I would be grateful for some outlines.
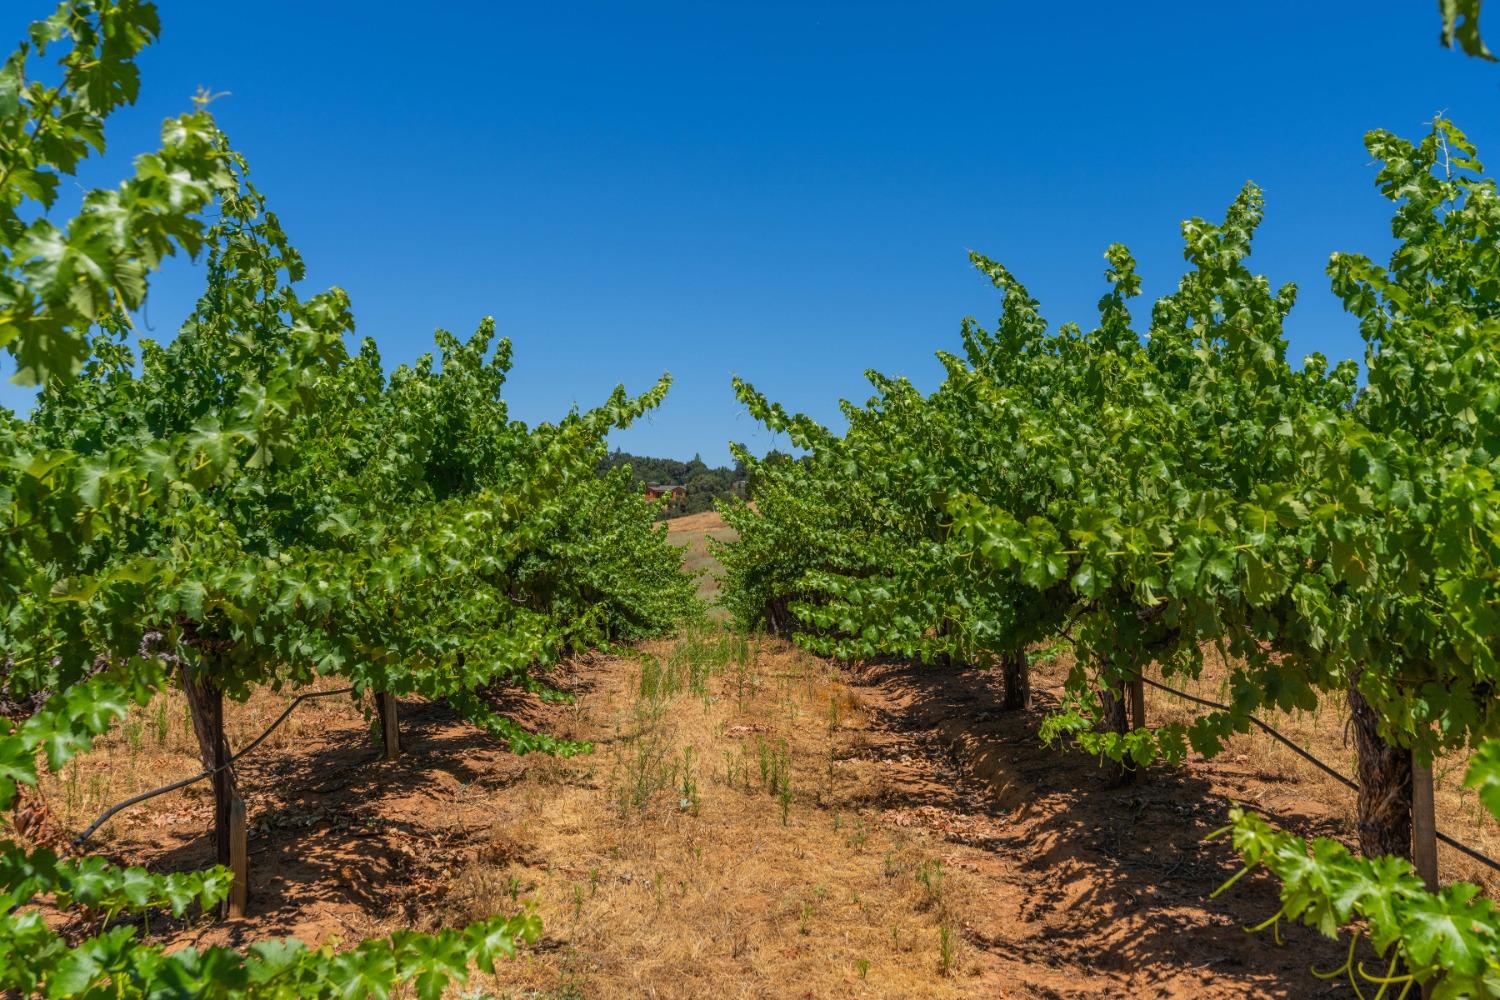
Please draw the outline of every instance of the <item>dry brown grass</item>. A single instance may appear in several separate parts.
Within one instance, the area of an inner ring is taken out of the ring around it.
[[[502,970],[497,986],[502,996],[725,997],[933,997],[965,995],[975,968],[961,938],[972,895],[965,873],[944,869],[941,856],[899,830],[887,829],[855,803],[868,802],[876,776],[843,757],[850,735],[866,724],[859,702],[826,666],[795,651],[701,631],[676,644],[647,647],[635,671],[615,671],[588,697],[570,735],[599,741],[595,755],[537,765],[496,807],[492,847],[457,876],[437,921],[466,921],[534,899],[549,933],[545,945]]]
[[[737,537],[736,532],[727,526],[716,510],[672,519],[667,521],[669,540],[684,549],[684,569],[698,577],[697,597],[711,603],[715,600],[720,590],[719,563],[710,553],[709,540],[729,541]],[[722,609],[710,608],[711,617],[722,619]]]

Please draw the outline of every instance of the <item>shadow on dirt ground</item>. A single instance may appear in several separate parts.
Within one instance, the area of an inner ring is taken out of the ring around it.
[[[383,761],[369,731],[356,721],[309,736],[294,752],[277,751],[249,756],[238,767],[238,783],[246,802],[250,835],[250,920],[220,923],[178,922],[182,942],[241,944],[268,936],[288,935],[317,940],[333,935],[345,938],[369,933],[372,921],[413,918],[440,891],[444,877],[485,847],[491,823],[483,801],[506,790],[527,773],[527,759],[509,753],[502,742],[476,728],[443,704],[410,699],[399,704],[402,753],[395,761]],[[212,808],[205,789],[196,786],[185,802],[130,826],[111,846],[112,855],[157,871],[193,871],[213,864]],[[539,705],[535,698],[494,698],[497,706],[534,723],[558,708]],[[574,681],[564,681],[582,692],[588,685]]]
[[[1113,788],[1099,762],[1076,751],[1044,747],[1037,733],[1041,718],[1057,705],[1053,691],[1038,691],[1030,711],[1000,712],[999,677],[984,671],[885,663],[849,671],[879,721],[868,752],[888,774],[885,808],[925,814],[942,826],[937,810],[988,821],[977,834],[971,821],[947,836],[970,849],[965,861],[1016,886],[1021,892],[973,937],[998,956],[1040,969],[1076,967],[1119,976],[1138,995],[1188,995],[1193,979],[1207,986],[1226,973],[1253,986],[1251,995],[1290,997],[1353,994],[1346,984],[1322,982],[1309,974],[1309,967],[1332,968],[1343,962],[1343,949],[1307,927],[1282,927],[1283,947],[1276,947],[1271,930],[1252,935],[1244,929],[1280,909],[1272,880],[1251,875],[1217,900],[1209,897],[1238,870],[1237,856],[1223,840],[1207,843],[1202,839],[1227,823],[1231,803],[1220,766],[1203,762],[1149,768],[1134,784]],[[1325,815],[1315,810],[1275,816],[1278,824],[1304,835],[1333,833]],[[1053,996],[1078,996],[1063,980]]]

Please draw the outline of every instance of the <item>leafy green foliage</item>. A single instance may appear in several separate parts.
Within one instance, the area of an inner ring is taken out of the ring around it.
[[[134,56],[157,36],[159,24],[154,5],[144,2],[88,2],[69,0],[49,18],[32,25],[29,39],[0,68],[0,165],[0,344],[17,360],[19,381],[38,384],[54,374],[74,373],[87,355],[86,332],[92,323],[143,303],[147,274],[179,249],[195,254],[203,240],[204,223],[197,213],[231,185],[222,139],[207,112],[201,109],[165,123],[160,150],[137,158],[134,173],[116,189],[89,191],[80,213],[62,228],[43,215],[23,210],[30,203],[49,209],[56,201],[62,177],[73,175],[84,158],[105,148],[103,120],[121,105],[135,101],[140,83]],[[60,49],[61,80],[53,86],[32,73],[32,62]]]
[[[1272,828],[1254,814],[1235,808],[1228,831],[1246,866],[1229,883],[1262,866],[1280,880],[1281,909],[1262,928],[1284,918],[1311,926],[1333,939],[1345,928],[1353,928],[1349,958],[1336,973],[1346,975],[1357,992],[1361,981],[1396,986],[1432,982],[1434,998],[1500,997],[1500,911],[1471,884],[1455,883],[1434,894],[1427,892],[1420,877],[1406,860],[1386,857],[1367,859],[1352,855],[1343,845],[1323,837],[1309,841]],[[1355,961],[1354,943],[1364,936],[1387,961],[1388,968],[1372,973]]]
[[[388,938],[367,940],[346,951],[337,951],[329,945],[313,949],[294,939],[269,939],[252,944],[243,954],[226,948],[186,948],[166,954],[138,940],[138,927],[126,924],[72,946],[48,929],[39,915],[34,910],[8,918],[7,932],[0,940],[0,987],[49,998],[105,995],[139,997],[164,995],[225,998],[388,997],[399,984],[411,983],[422,1000],[437,1000],[451,983],[467,982],[473,965],[492,973],[497,959],[514,956],[518,943],[533,942],[540,936],[540,922],[532,913],[477,922],[462,929],[446,929],[430,935],[401,930]],[[127,871],[118,878],[127,885],[135,878]]]
[[[1452,48],[1456,40],[1464,54],[1494,61],[1498,59],[1484,42],[1480,34],[1479,20],[1482,7],[1482,0],[1438,0],[1442,23],[1441,41],[1444,46]]]

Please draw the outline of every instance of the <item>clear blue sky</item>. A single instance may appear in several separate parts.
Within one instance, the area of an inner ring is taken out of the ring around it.
[[[789,406],[836,423],[838,397],[866,398],[865,367],[936,384],[935,349],[954,347],[963,315],[992,322],[999,302],[964,259],[969,247],[1006,262],[1029,284],[1052,322],[1093,320],[1107,243],[1125,241],[1139,257],[1149,300],[1173,287],[1182,269],[1178,221],[1220,212],[1247,178],[1265,187],[1269,214],[1256,248],[1259,271],[1302,288],[1290,328],[1294,351],[1359,357],[1358,333],[1328,291],[1323,269],[1331,250],[1389,251],[1388,215],[1360,136],[1374,126],[1416,135],[1438,110],[1456,119],[1500,167],[1500,68],[1440,48],[1436,5],[1426,0],[1228,4],[815,3],[443,4],[260,2],[248,5],[162,0],[163,39],[145,55],[143,101],[113,121],[111,157],[146,149],[161,118],[184,108],[199,85],[229,93],[213,106],[309,263],[309,291],[337,283],[352,293],[360,334],[374,336],[392,366],[427,350],[436,325],[466,334],[487,313],[517,345],[510,395],[515,415],[534,422],[600,400],[617,381],[640,390],[666,369],[677,379],[667,405],[615,443],[634,452],[724,461],[729,439],[763,450],[775,443],[738,409],[728,379],[737,372]],[[201,275],[177,265],[156,285],[148,314],[156,337],[169,338],[196,295]],[[0,18],[7,44],[49,0],[12,0]],[[7,385],[0,401],[24,406],[25,395]]]

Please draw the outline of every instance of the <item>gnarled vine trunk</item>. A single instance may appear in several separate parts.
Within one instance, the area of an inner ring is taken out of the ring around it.
[[[182,680],[191,718],[205,769],[217,769],[213,777],[216,863],[227,866],[231,860],[230,815],[233,800],[239,798],[233,767],[229,763],[230,752],[223,730],[223,693],[204,672],[183,666]]]
[[[1099,693],[1102,710],[1101,726],[1105,731],[1124,736],[1129,728],[1127,713],[1127,691],[1123,688],[1102,688]],[[1130,760],[1124,760],[1119,762],[1114,762],[1110,779],[1111,786],[1119,786],[1134,784],[1139,771]]]
[[[1355,684],[1351,684],[1348,699],[1358,761],[1357,829],[1360,850],[1365,856],[1391,855],[1410,859],[1412,851],[1412,755],[1410,751],[1390,744],[1379,736],[1377,716]]]
[[[950,668],[964,665],[961,659],[949,651],[945,650],[934,657],[932,662],[937,666],[943,668]],[[944,618],[935,631],[938,638],[944,639],[951,638],[957,630],[956,624],[952,619]]]
[[[768,632],[772,635],[785,638],[790,638],[792,633],[792,618],[789,608],[791,599],[787,597],[779,597],[769,602],[764,610],[765,619]]]
[[[1001,708],[1007,710],[1027,710],[1031,704],[1031,691],[1029,673],[1029,659],[1027,653],[1023,650],[1002,656],[1001,663],[1004,687],[1004,691]]]

